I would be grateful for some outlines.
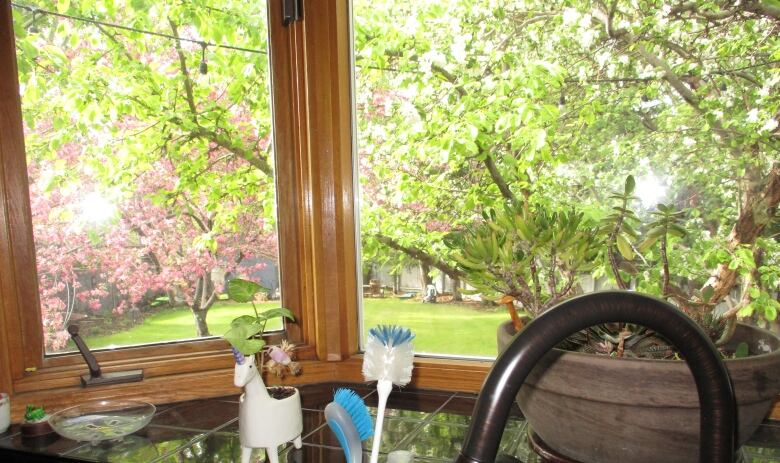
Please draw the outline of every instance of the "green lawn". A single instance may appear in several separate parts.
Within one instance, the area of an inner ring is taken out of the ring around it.
[[[195,338],[196,334],[195,321],[189,309],[185,308],[173,308],[160,311],[146,318],[143,324],[134,327],[126,331],[110,335],[96,336],[86,336],[85,341],[91,349],[140,344]],[[207,321],[211,335],[221,335],[226,332],[231,321],[237,316],[254,313],[251,304],[223,303],[217,303],[209,311],[207,315]],[[279,306],[278,302],[257,303],[259,311],[265,310]],[[281,321],[277,319],[269,322],[267,329],[281,329]]]
[[[395,299],[375,299],[365,298],[364,303],[364,334],[372,327],[378,324],[395,324],[410,328],[416,335],[414,342],[415,352],[428,353],[494,357],[496,353],[496,333],[498,325],[509,317],[505,309],[474,309],[464,305],[438,303],[434,304],[425,304],[415,301],[402,301]]]
[[[425,304],[415,301],[402,301],[392,298],[377,299],[367,298],[364,302],[364,333],[377,324],[397,324],[410,328],[417,335],[414,343],[416,352],[458,355],[485,356],[496,356],[496,326],[509,317],[503,309],[475,309],[465,305],[451,304]],[[90,348],[104,348],[194,338],[196,334],[193,317],[187,308],[166,309],[147,317],[142,324],[120,333],[101,336],[87,336],[85,340]],[[209,310],[207,319],[212,335],[221,335],[226,331],[231,320],[237,316],[252,313],[251,304],[219,303]],[[258,303],[259,310],[277,307],[278,302]],[[268,329],[280,328],[280,321],[274,320]]]

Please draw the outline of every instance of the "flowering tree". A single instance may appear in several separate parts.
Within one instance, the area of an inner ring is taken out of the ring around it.
[[[248,6],[242,2],[202,0],[175,5],[169,2],[88,0],[69,2],[39,0],[30,8],[16,8],[14,20],[25,122],[31,200],[47,347],[58,349],[68,340],[64,330],[76,299],[97,309],[108,285],[115,287],[123,299],[113,310],[120,313],[152,294],[164,291],[182,298],[193,312],[199,336],[209,335],[205,315],[215,301],[222,282],[212,280],[213,271],[242,272],[253,270],[242,264],[255,257],[277,258],[275,207],[270,129],[264,4]],[[93,291],[80,287],[77,273],[86,271],[96,275],[105,283]],[[77,21],[56,14],[88,18],[94,22]],[[221,44],[239,45],[242,50],[217,47]],[[156,34],[127,31],[127,27]]]
[[[780,12],[771,2],[519,2],[456,0],[445,2],[356,2],[356,62],[360,159],[362,189],[363,242],[371,258],[386,249],[404,252],[410,257],[436,259],[452,264],[448,243],[460,246],[463,229],[481,220],[481,212],[509,204],[563,210],[574,204],[597,221],[611,212],[610,196],[630,173],[638,179],[637,193],[643,197],[640,215],[650,223],[649,212],[662,201],[684,210],[683,226],[691,232],[670,250],[672,273],[680,276],[693,311],[724,301],[736,283],[743,282],[745,298],[730,309],[775,319],[778,304],[772,301],[779,280],[777,226],[773,222],[780,199],[780,127],[780,79],[778,75]],[[620,271],[639,279],[643,290],[661,294],[662,279],[656,267],[643,265],[661,259],[657,249],[646,249],[640,258],[635,241],[613,260]],[[596,275],[609,274],[607,252]],[[713,288],[705,294],[696,289]]]

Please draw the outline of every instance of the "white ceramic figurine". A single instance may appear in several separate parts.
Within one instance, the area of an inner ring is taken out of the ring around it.
[[[244,393],[240,396],[239,415],[239,434],[241,446],[241,463],[249,463],[253,448],[265,448],[270,463],[278,463],[278,446],[292,440],[296,450],[302,447],[301,435],[303,427],[299,390],[295,389],[293,395],[280,399],[276,399],[270,396],[255,362],[255,356],[245,356],[233,348],[234,356],[236,360],[234,382],[237,387],[244,387]]]

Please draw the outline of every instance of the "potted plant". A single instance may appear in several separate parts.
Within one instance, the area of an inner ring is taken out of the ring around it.
[[[266,387],[261,374],[265,369],[281,377],[288,372],[296,375],[300,373],[300,367],[292,358],[294,346],[284,341],[278,346],[268,346],[262,337],[268,321],[275,318],[285,318],[294,321],[294,316],[288,309],[277,308],[259,312],[254,302],[257,295],[266,289],[251,281],[233,278],[228,285],[228,297],[238,303],[251,303],[254,310],[254,315],[244,315],[232,320],[230,328],[223,337],[231,344],[236,363],[234,369],[234,385],[245,388],[239,406],[239,436],[241,444],[241,463],[249,463],[253,448],[264,448],[271,463],[278,463],[278,446],[290,441],[299,449],[302,444],[302,414],[299,391],[293,387]]]
[[[25,412],[24,419],[20,427],[22,436],[26,438],[34,438],[44,436],[54,432],[48,421],[48,416],[43,407],[27,404]]]
[[[636,229],[640,219],[630,210],[634,186],[633,178],[628,177],[623,190],[612,197],[617,203],[612,213],[598,222],[586,220],[576,211],[554,213],[542,206],[508,206],[500,211],[483,213],[484,221],[464,235],[462,252],[457,258],[468,282],[482,294],[498,294],[511,310],[531,319],[565,299],[582,292],[577,283],[578,273],[598,270],[600,261],[611,273],[619,289],[635,288],[667,299],[698,322],[723,351],[738,401],[738,446],[747,440],[766,415],[780,389],[780,337],[770,332],[735,322],[735,318],[757,308],[760,295],[746,285],[742,300],[729,310],[716,309],[726,291],[709,283],[697,292],[670,273],[669,252],[673,242],[684,237],[679,212],[660,204],[642,239]],[[585,462],[689,462],[698,460],[698,398],[691,374],[683,361],[675,361],[675,350],[660,336],[639,326],[612,324],[593,327],[574,335],[543,359],[526,381],[517,398],[533,430],[555,451],[575,460]],[[509,344],[523,320],[512,314],[513,322],[507,321],[498,330],[499,352]]]

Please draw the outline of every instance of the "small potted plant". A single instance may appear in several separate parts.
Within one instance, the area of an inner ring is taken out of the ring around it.
[[[253,448],[264,448],[271,462],[276,463],[278,459],[278,446],[290,441],[298,448],[302,446],[301,433],[303,428],[300,395],[297,389],[292,387],[266,387],[262,377],[263,370],[267,370],[281,377],[288,373],[296,375],[300,373],[299,364],[293,360],[294,345],[284,341],[278,346],[268,346],[262,337],[268,320],[281,317],[294,321],[294,315],[286,308],[277,308],[259,312],[254,302],[257,295],[265,289],[250,280],[234,279],[228,283],[228,297],[238,303],[251,303],[255,314],[238,317],[231,322],[231,327],[223,337],[231,344],[235,360],[234,385],[244,388],[239,407],[239,436],[241,444],[241,463],[249,463]]]
[[[48,422],[48,416],[43,407],[39,407],[34,405],[28,404],[25,411],[24,420],[21,426],[21,433],[24,438],[35,438],[51,434],[53,430]]]
[[[567,298],[582,293],[577,281],[581,275],[597,270],[600,263],[612,274],[614,285],[623,290],[636,289],[671,302],[697,322],[723,352],[734,387],[738,408],[738,446],[745,442],[764,419],[780,389],[780,337],[765,330],[736,323],[736,315],[758,307],[762,292],[743,283],[742,301],[723,313],[715,309],[731,289],[705,283],[700,290],[691,290],[691,283],[671,274],[669,258],[672,244],[680,243],[685,234],[678,211],[667,205],[659,205],[650,223],[643,225],[629,206],[633,200],[634,180],[628,177],[623,190],[612,195],[616,203],[609,214],[598,222],[586,221],[578,211],[555,212],[542,205],[508,206],[502,210],[483,214],[484,220],[462,237],[463,250],[457,258],[468,282],[484,295],[494,294],[513,311],[532,319]],[[698,460],[698,398],[690,371],[663,337],[642,327],[617,323],[592,327],[574,335],[545,356],[525,382],[517,400],[533,429],[549,447],[576,461],[688,462]],[[498,329],[499,352],[510,343],[518,329],[525,329],[515,314]],[[737,249],[734,259],[753,253]],[[742,282],[758,281],[747,272]],[[637,230],[646,230],[642,237]]]

